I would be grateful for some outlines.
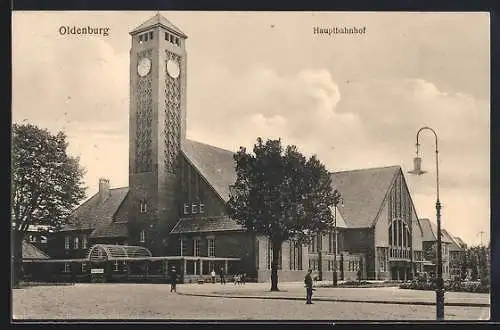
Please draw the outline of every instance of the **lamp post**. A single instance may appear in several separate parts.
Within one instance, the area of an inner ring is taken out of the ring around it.
[[[407,173],[419,175],[426,173],[426,171],[421,170],[421,159],[419,156],[419,135],[422,130],[429,130],[434,134],[435,138],[436,171],[436,177],[437,193],[436,206],[437,236],[437,268],[436,303],[436,316],[437,320],[444,320],[444,284],[442,274],[442,247],[441,216],[441,205],[439,197],[439,189],[438,144],[438,140],[436,132],[431,128],[426,126],[419,129],[416,136],[416,156],[414,159],[414,169]]]
[[[338,234],[336,217],[337,211],[337,206],[339,202],[343,204],[343,199],[339,191],[335,190],[333,194],[334,212],[334,228],[335,242],[334,257],[333,278],[333,286],[336,287],[338,282],[337,265],[338,243]]]

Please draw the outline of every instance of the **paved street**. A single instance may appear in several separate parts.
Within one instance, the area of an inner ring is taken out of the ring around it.
[[[229,297],[240,291],[246,295],[252,292],[256,295],[267,294],[291,295],[299,292],[300,283],[285,283],[280,285],[281,293],[268,292],[269,283],[238,285],[228,284],[224,286],[219,284],[189,285],[178,285],[178,294],[170,293],[170,285],[154,284],[81,284],[62,286],[39,286],[13,290],[13,315],[15,319],[152,319],[165,320],[172,319],[211,320],[217,319],[270,320],[429,320],[435,320],[435,306],[318,301],[313,305],[305,305],[303,300],[267,299],[251,298],[241,299]],[[326,297],[342,293],[343,297],[379,297],[394,298],[398,295],[426,295],[421,292],[402,290],[394,288],[359,289],[336,289],[318,288],[317,297]],[[489,318],[489,307],[464,307],[446,306],[445,317],[450,320],[473,320]],[[211,294],[211,292],[225,293],[228,297],[198,297],[183,294]]]
[[[321,300],[330,300],[380,302],[393,302],[423,304],[435,304],[435,291],[411,290],[404,290],[397,287],[359,288],[323,288],[319,287],[314,293],[314,298]],[[240,297],[254,297],[254,296],[275,298],[280,297],[285,298],[298,297],[303,298],[305,294],[304,286],[302,282],[285,282],[279,284],[280,292],[270,292],[270,283],[251,283],[243,285],[235,285],[231,283],[224,285],[217,284],[189,285],[184,286],[182,292],[188,294],[195,294]],[[458,304],[489,305],[490,301],[490,295],[464,292],[445,292],[445,304]]]

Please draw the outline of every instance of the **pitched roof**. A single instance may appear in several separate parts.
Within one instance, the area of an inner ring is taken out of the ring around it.
[[[227,216],[220,216],[216,217],[202,217],[184,218],[178,221],[170,233],[173,234],[188,233],[199,232],[204,232],[227,231],[235,231],[244,230],[243,226],[238,224],[235,220]]]
[[[137,33],[156,26],[161,26],[168,30],[172,32],[174,32],[181,36],[187,39],[187,35],[186,35],[177,27],[164,17],[161,14],[157,13],[157,14],[140,25],[131,31],[130,34],[135,34]]]
[[[194,166],[213,188],[216,192],[224,201],[228,201],[230,193],[229,186],[234,184],[236,180],[235,163],[233,156],[234,152],[191,140],[186,140],[182,148],[183,153],[188,161]]]
[[[109,195],[102,201],[99,193],[98,192],[74,210],[70,216],[70,220],[68,224],[62,228],[63,231],[74,230],[83,230],[87,229],[91,230],[100,229],[109,225],[113,222],[113,217],[116,212],[126,197],[129,191],[128,187],[121,188],[109,189]]]
[[[113,223],[103,226],[101,226],[97,228],[91,233],[90,237],[96,238],[113,237],[127,237],[128,235],[128,224],[125,222],[111,222]]]
[[[462,251],[464,250],[456,240],[453,235],[450,234],[450,232],[444,229],[443,230],[442,229],[443,233],[450,241],[451,243],[449,250],[450,248],[450,251]]]
[[[465,248],[467,247],[467,245],[460,237],[456,236],[454,238],[459,245],[460,247]]]
[[[349,228],[365,228],[373,226],[379,211],[396,174],[400,171],[400,166],[383,167],[337,172],[331,173],[332,183],[332,188],[339,190],[343,198],[344,206],[338,209]]]
[[[429,219],[427,218],[420,218],[419,221],[421,225],[423,232],[422,242],[423,241],[436,241],[437,239],[437,228],[436,224]],[[441,239],[443,243],[452,243],[448,235],[445,234],[445,230],[443,228],[442,231],[442,237]]]
[[[32,244],[31,244],[25,240],[23,240],[22,243],[22,258],[25,259],[50,259],[50,257],[45,253]]]

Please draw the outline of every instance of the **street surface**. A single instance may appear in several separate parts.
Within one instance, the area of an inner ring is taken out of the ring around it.
[[[170,286],[166,284],[84,284],[49,286],[37,286],[13,290],[13,316],[15,320],[40,319],[108,319],[121,320],[125,319],[188,320],[435,320],[435,306],[347,302],[317,301],[312,305],[306,305],[303,300],[261,299],[256,297],[264,296],[299,297],[304,290],[302,283],[280,283],[281,292],[269,292],[269,283],[248,283],[240,286],[230,283],[225,285],[215,284],[192,284],[178,285],[178,294],[170,293]],[[433,299],[433,292],[406,290],[394,288],[347,289],[318,288],[313,297],[322,298],[335,297],[349,299],[361,298],[382,300],[413,299],[419,301]],[[477,307],[445,306],[445,320],[488,320],[490,307]],[[489,303],[489,294],[446,293],[445,301],[460,300],[467,300],[471,302]],[[198,297],[191,294],[209,294],[225,295],[225,297]],[[240,294],[256,298],[233,298]]]

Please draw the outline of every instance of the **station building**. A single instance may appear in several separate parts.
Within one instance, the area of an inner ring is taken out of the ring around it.
[[[173,264],[181,272],[183,282],[208,277],[213,268],[218,273],[222,267],[228,273],[245,272],[250,280],[262,282],[269,281],[272,255],[271,244],[267,238],[249,232],[226,214],[225,205],[229,198],[230,187],[236,180],[233,152],[186,138],[187,36],[163,16],[157,14],[130,32],[129,187],[112,188],[108,179],[99,179],[99,191],[74,210],[67,225],[59,232],[50,236],[45,250],[53,264],[57,264],[55,272],[62,272],[73,278],[87,274],[93,263],[102,260],[112,261],[109,272],[130,275],[134,264],[138,265],[135,273],[163,279]],[[315,234],[310,244],[302,245],[293,241],[285,242],[282,247],[278,273],[280,281],[302,281],[307,268],[311,268],[323,279],[332,279],[335,259],[341,280],[354,280],[359,268],[364,279],[409,279],[422,269],[423,257],[424,228],[418,218],[400,165],[338,172],[332,172],[332,188],[340,191],[344,201],[335,211],[338,232],[336,244],[334,231]],[[142,251],[140,255],[129,255],[128,251]]]

